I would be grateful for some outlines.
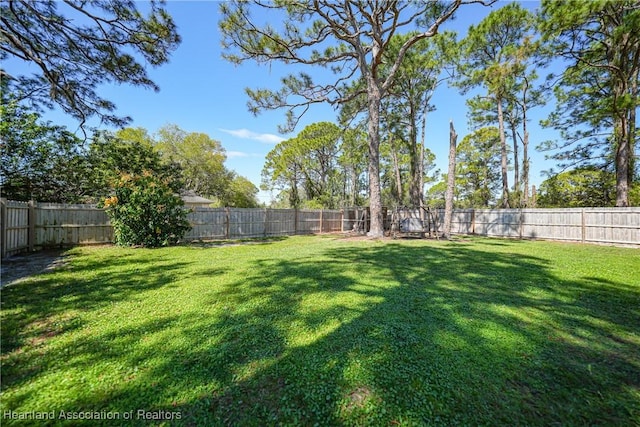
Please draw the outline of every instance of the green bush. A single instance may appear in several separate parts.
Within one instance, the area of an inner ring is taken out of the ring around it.
[[[168,183],[150,173],[146,172],[141,175],[123,175],[116,186],[114,196],[106,198],[102,203],[111,220],[114,230],[116,244],[124,246],[134,246],[157,247],[176,243],[191,227],[185,218],[189,210],[184,208],[184,203],[181,198],[173,193]]]

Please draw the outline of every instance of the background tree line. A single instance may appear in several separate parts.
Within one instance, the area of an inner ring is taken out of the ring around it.
[[[96,203],[112,194],[118,181],[125,175],[140,175],[144,172],[151,172],[159,178],[168,180],[170,187],[176,194],[189,190],[212,199],[217,206],[247,207],[257,207],[257,188],[248,180],[225,167],[226,153],[219,142],[202,133],[189,133],[174,125],[166,125],[153,136],[144,128],[124,128],[114,132],[95,130],[87,140],[82,139],[62,127],[42,122],[39,114],[13,99],[9,91],[2,90],[0,134],[2,142],[0,174],[2,197],[20,201],[33,200],[67,203]]]
[[[446,176],[428,174],[433,163],[432,154],[425,145],[425,130],[428,113],[437,107],[429,103],[432,95],[444,81],[465,94],[474,89],[477,94],[468,98],[470,133],[464,137],[457,150],[455,204],[459,207],[501,207],[624,206],[640,204],[636,113],[639,103],[638,93],[640,38],[635,30],[640,23],[640,6],[635,2],[561,2],[543,1],[537,15],[513,2],[492,12],[478,24],[470,27],[466,38],[457,41],[455,34],[444,32],[416,41],[397,65],[394,60],[416,31],[389,38],[377,70],[382,81],[394,72],[395,79],[381,98],[378,119],[378,159],[382,202],[388,206],[422,206],[425,184],[432,183],[426,197],[426,205],[444,206]],[[265,188],[279,188],[293,197],[290,204],[334,205],[355,200],[343,191],[337,199],[335,187],[347,188],[348,171],[336,160],[334,172],[324,170],[323,176],[334,176],[338,181],[328,194],[320,195],[305,188],[315,180],[305,174],[305,156],[313,163],[315,156],[307,150],[306,128],[298,137],[284,142],[271,153],[263,175]],[[556,97],[556,109],[542,125],[559,130],[563,141],[538,141],[537,149],[549,153],[548,157],[559,161],[560,173],[551,170],[533,198],[530,174],[530,110],[548,103],[552,95]],[[339,123],[343,129],[359,129],[365,136],[370,117],[370,101],[364,75],[343,86],[342,92],[347,100],[341,103]],[[296,165],[289,165],[292,179],[283,181],[272,166],[274,159],[285,160],[288,152]],[[564,72],[542,78],[538,74],[557,57],[563,57],[569,65]],[[249,95],[264,108],[280,105],[263,93],[253,92]],[[369,156],[359,156],[360,166],[352,165],[350,170],[362,171],[362,182],[367,182]],[[342,155],[339,131],[332,128],[332,152],[336,159]],[[441,144],[445,141],[430,141],[426,143]],[[234,34],[249,37],[238,30]],[[364,144],[361,152],[368,154]]]
[[[636,126],[640,61],[640,6],[633,0],[587,2],[543,0],[535,14],[514,2],[492,11],[462,39],[439,28],[461,8],[478,0],[430,1],[411,6],[411,2],[261,2],[228,1],[220,5],[224,58],[236,63],[277,61],[302,67],[331,69],[335,76],[334,82],[315,82],[311,73],[301,72],[284,77],[280,90],[247,88],[250,110],[256,113],[266,109],[286,108],[288,130],[293,129],[310,105],[322,102],[339,107],[338,129],[323,123],[306,129],[272,150],[265,166],[263,186],[279,190],[281,204],[333,207],[342,204],[369,204],[372,210],[372,235],[381,234],[381,205],[424,205],[424,185],[433,180],[428,202],[438,205],[443,185],[432,171],[433,158],[427,146],[446,142],[429,140],[426,124],[433,94],[444,82],[474,96],[468,98],[471,133],[462,140],[457,154],[456,203],[461,206],[531,206],[529,111],[555,97],[556,109],[544,124],[559,131],[562,140],[542,142],[535,148],[548,152],[562,169],[541,185],[538,204],[557,205],[567,194],[576,199],[565,203],[637,204],[638,150]],[[225,205],[253,205],[257,188],[224,168],[224,151],[216,141],[169,126],[150,137],[146,130],[123,128],[131,119],[114,115],[116,106],[96,93],[97,85],[115,82],[159,89],[146,73],[146,66],[164,65],[181,40],[163,1],[152,2],[145,14],[132,2],[34,2],[16,0],[1,3],[0,55],[33,63],[38,71],[31,76],[2,76],[2,192],[14,198],[37,198],[64,201],[86,200],[108,192],[112,171],[123,171],[140,163],[160,174],[174,174],[182,189],[192,189]],[[95,132],[81,141],[62,127],[38,122],[39,109],[56,104],[83,123],[94,115],[105,123],[122,127],[116,132]],[[543,80],[538,71],[559,57],[568,66]],[[267,9],[284,18],[277,28],[254,18]],[[604,190],[595,197],[574,189],[583,185]],[[67,19],[67,15],[82,16],[80,20]]]

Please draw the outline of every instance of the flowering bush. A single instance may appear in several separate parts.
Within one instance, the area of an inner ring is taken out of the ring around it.
[[[114,230],[116,244],[127,246],[138,245],[148,247],[158,247],[175,243],[191,228],[185,217],[189,211],[184,208],[184,203],[180,197],[175,195],[167,183],[147,171],[141,175],[122,175],[116,186],[114,195],[103,200],[101,206],[105,209],[111,220]]]

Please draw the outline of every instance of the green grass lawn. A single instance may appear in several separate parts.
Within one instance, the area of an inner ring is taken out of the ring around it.
[[[2,290],[2,424],[22,421],[7,418],[5,411],[13,411],[13,416],[30,411],[81,416],[121,417],[101,424],[160,424],[143,417],[174,417],[167,425],[537,425],[640,425],[640,250],[611,247],[493,239],[362,241],[323,236],[290,238],[233,246],[187,246],[151,250],[108,247],[87,247],[70,250],[70,262],[60,270],[36,276]]]

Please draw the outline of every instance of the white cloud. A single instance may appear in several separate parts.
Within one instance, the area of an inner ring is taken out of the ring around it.
[[[249,156],[251,155],[249,153],[236,151],[226,151],[227,158],[250,157]]]
[[[262,158],[265,156],[264,155],[257,153],[250,153],[239,151],[226,151],[227,158]]]
[[[265,143],[276,144],[286,139],[273,134],[263,133],[258,133],[251,131],[247,129],[240,129],[234,130],[224,129],[220,128],[219,130],[226,133],[239,138],[256,140]]]

